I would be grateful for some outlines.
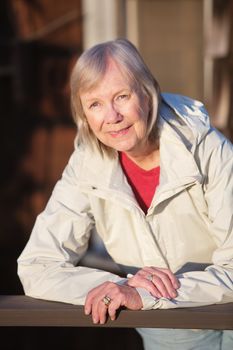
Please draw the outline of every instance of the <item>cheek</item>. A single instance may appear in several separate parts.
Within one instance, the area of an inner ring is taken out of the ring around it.
[[[93,132],[97,132],[100,129],[101,125],[101,120],[94,115],[89,115],[91,114],[87,115],[86,114],[87,121],[90,128]]]
[[[137,121],[141,120],[141,114],[142,114],[138,105],[134,104],[132,105],[128,105],[123,107],[118,111],[129,120],[133,122],[137,122]]]

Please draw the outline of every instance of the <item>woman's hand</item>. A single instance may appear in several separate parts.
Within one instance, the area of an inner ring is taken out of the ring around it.
[[[169,269],[152,267],[144,267],[138,271],[135,275],[130,278],[129,279],[127,284],[132,287],[137,288],[141,287],[145,289],[150,292],[153,297],[159,298],[164,297],[170,299],[177,297],[177,290],[180,285],[178,280],[176,277]]]
[[[142,307],[142,301],[140,296],[136,289],[130,286],[126,285],[119,285],[112,282],[106,282],[91,290],[88,294],[85,303],[85,314],[87,315],[92,314],[93,323],[99,323],[104,324],[108,315],[110,316],[111,320],[115,320],[116,316],[116,311],[122,306],[132,310],[140,310]],[[104,299],[105,298],[110,301],[105,304]]]

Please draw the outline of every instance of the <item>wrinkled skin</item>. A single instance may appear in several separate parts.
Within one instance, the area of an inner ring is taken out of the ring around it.
[[[131,310],[139,310],[143,307],[141,298],[136,288],[143,288],[150,292],[154,297],[158,298],[163,297],[171,299],[177,296],[177,290],[179,287],[179,282],[173,273],[169,269],[165,269],[152,267],[145,267],[141,269],[123,285],[119,285],[112,282],[105,282],[92,290],[88,293],[85,304],[85,314],[91,314],[92,316],[93,323],[98,324],[96,323],[104,324],[108,316],[113,320],[115,320],[117,310],[123,307],[125,307]],[[111,300],[109,306],[106,306],[102,299],[107,295]],[[152,281],[148,280],[148,276],[153,275]]]

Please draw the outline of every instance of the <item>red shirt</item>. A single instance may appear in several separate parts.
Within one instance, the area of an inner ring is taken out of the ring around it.
[[[120,158],[120,162],[123,170],[138,202],[143,211],[146,213],[149,208],[159,182],[160,171],[160,167],[156,167],[150,170],[145,170],[141,168],[130,159],[129,159],[125,153],[119,151]]]

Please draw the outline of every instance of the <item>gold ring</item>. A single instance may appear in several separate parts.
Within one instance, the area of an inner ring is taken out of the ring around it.
[[[110,297],[106,296],[101,300],[104,302],[104,303],[107,308],[110,304],[112,300]]]

